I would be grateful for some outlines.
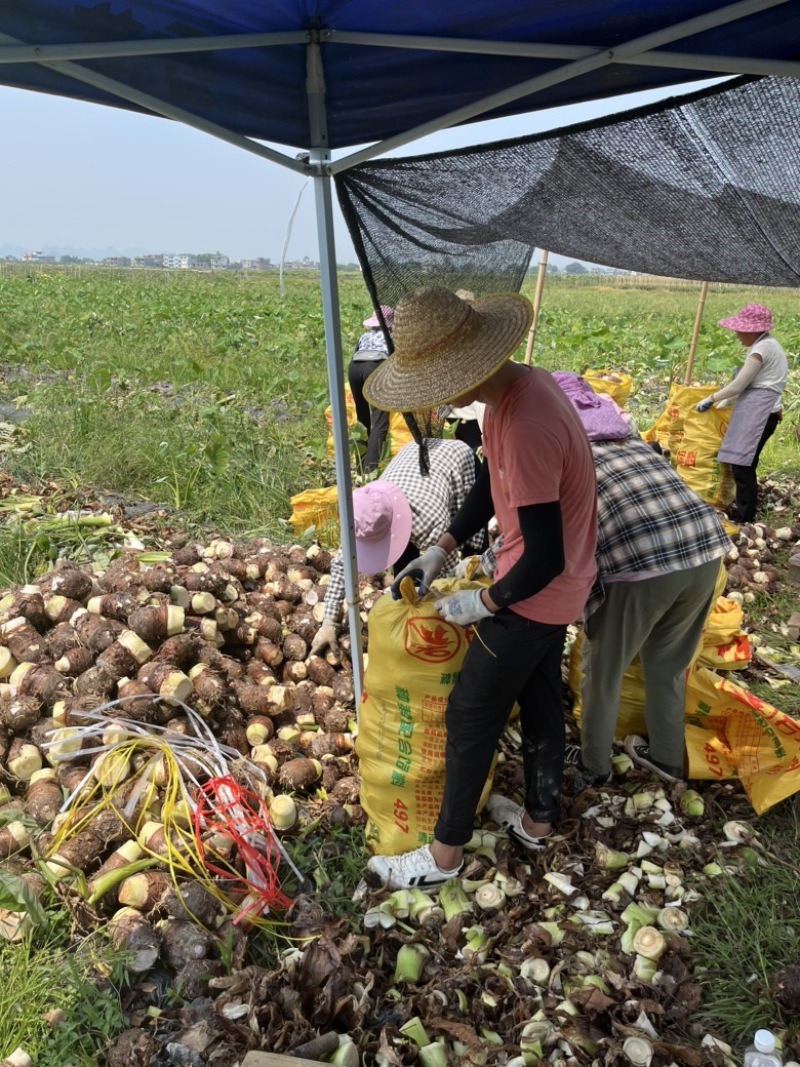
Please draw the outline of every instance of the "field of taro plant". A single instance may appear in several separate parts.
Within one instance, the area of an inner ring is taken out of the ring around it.
[[[338,657],[308,655],[321,613],[331,554],[288,524],[293,494],[333,482],[325,418],[328,397],[318,277],[290,272],[282,296],[276,274],[143,272],[1,265],[0,278],[0,1058],[1,1067],[266,1067],[264,1052],[359,1067],[532,1067],[733,1067],[758,1026],[775,1030],[786,1062],[800,1060],[800,848],[794,795],[757,816],[737,780],[660,784],[617,757],[612,785],[563,798],[563,820],[545,852],[526,855],[484,816],[477,821],[464,874],[435,892],[389,892],[365,877],[366,852],[355,743],[357,728],[348,638]],[[727,382],[742,354],[733,335],[714,324],[751,300],[771,306],[792,367],[783,423],[762,457],[763,507],[758,523],[740,530],[728,574],[754,648],[771,654],[729,675],[755,695],[797,719],[798,586],[787,581],[787,557],[800,536],[800,319],[795,292],[719,287],[709,292],[692,375],[697,382]],[[644,429],[662,412],[671,381],[683,381],[700,287],[645,278],[547,277],[533,361],[549,369],[627,372],[635,382],[628,406]],[[346,362],[369,309],[359,274],[340,276],[343,354]],[[512,722],[502,742],[494,788],[520,798],[519,735]],[[381,592],[363,582],[363,619]],[[568,734],[578,736],[565,687]]]

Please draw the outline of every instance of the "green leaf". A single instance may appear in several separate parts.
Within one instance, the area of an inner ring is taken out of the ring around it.
[[[31,887],[18,875],[10,871],[0,868],[0,906],[13,911],[25,910],[35,924],[39,925],[45,922],[45,912]]]

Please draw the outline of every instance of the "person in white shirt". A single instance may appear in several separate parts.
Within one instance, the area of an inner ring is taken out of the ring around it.
[[[781,419],[782,394],[786,385],[788,370],[786,355],[781,345],[769,332],[774,328],[770,309],[758,304],[749,304],[730,318],[719,320],[719,325],[735,332],[738,340],[747,350],[744,363],[730,383],[696,405],[699,412],[707,411],[713,404],[722,407],[735,401],[735,406],[717,458],[718,462],[730,464],[736,487],[736,497],[729,514],[735,522],[751,522],[755,517],[758,499],[757,467],[762,449],[774,432]]]

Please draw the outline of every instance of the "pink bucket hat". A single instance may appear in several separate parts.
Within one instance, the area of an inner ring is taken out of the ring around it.
[[[386,327],[390,330],[393,326],[394,318],[394,311],[393,307],[381,305],[381,313],[385,322]],[[364,320],[362,325],[366,328],[379,328],[383,325],[378,317],[377,312],[370,317]]]
[[[409,542],[412,526],[412,511],[402,491],[388,481],[377,480],[355,490],[353,494],[354,521],[358,570],[365,574],[374,574],[387,569],[401,556]]]
[[[774,326],[770,310],[761,304],[748,304],[730,318],[718,320],[718,325],[736,332],[747,333],[761,333],[772,330]]]

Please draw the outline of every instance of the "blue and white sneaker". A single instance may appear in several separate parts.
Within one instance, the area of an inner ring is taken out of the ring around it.
[[[436,863],[427,844],[415,850],[401,855],[389,856],[375,855],[368,860],[368,870],[379,876],[387,887],[394,890],[399,889],[424,888],[437,887],[450,879],[458,876],[463,868],[464,864],[452,870],[442,870]]]

